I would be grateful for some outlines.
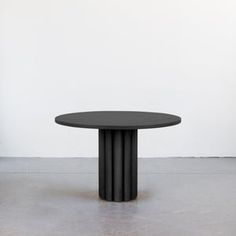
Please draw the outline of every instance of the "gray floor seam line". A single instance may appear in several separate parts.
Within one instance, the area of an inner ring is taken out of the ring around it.
[[[236,175],[236,173],[232,172],[234,173],[213,172],[214,173],[200,172],[164,172],[152,172],[148,173],[139,173],[139,175],[157,175],[161,174],[178,175]],[[50,174],[65,175],[63,174],[72,175],[77,175],[75,174],[82,175],[96,175],[99,173],[93,172],[73,172],[0,172],[0,176],[2,174]]]

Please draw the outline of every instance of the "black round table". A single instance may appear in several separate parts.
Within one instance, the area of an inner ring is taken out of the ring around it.
[[[99,196],[103,199],[109,201],[114,201],[118,202],[131,200],[137,197],[137,129],[157,128],[175,125],[179,124],[181,122],[181,118],[177,116],[164,113],[143,112],[129,111],[94,111],[90,112],[82,112],[66,114],[55,117],[55,122],[61,125],[84,128],[92,128],[99,129]]]

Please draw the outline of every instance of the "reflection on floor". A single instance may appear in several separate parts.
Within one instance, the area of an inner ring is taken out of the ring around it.
[[[139,159],[139,194],[137,200],[123,203],[106,202],[98,198],[97,193],[98,178],[97,167],[97,159],[69,158],[58,159],[54,158],[47,159],[33,158],[0,158],[0,236],[104,236],[163,236],[167,235],[180,236],[219,236],[236,236],[236,158],[173,158],[161,159],[157,158],[147,159]]]

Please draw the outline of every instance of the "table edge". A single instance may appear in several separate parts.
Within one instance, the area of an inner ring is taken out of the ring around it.
[[[134,130],[143,129],[160,128],[167,127],[177,125],[181,123],[182,121],[181,117],[177,116],[174,116],[180,119],[176,121],[158,125],[149,125],[131,126],[116,126],[102,125],[100,126],[96,125],[92,125],[72,124],[62,121],[57,120],[58,116],[55,118],[55,123],[59,124],[60,125],[77,128],[97,129],[101,129],[116,130]]]

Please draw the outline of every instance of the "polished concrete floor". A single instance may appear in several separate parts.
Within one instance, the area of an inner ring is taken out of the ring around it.
[[[196,236],[236,236],[236,158],[195,158],[139,159],[139,194],[137,200],[123,203],[106,202],[98,198],[97,193],[98,180],[97,175],[97,159],[67,158],[62,159],[18,158],[0,158],[0,236],[132,236]]]

